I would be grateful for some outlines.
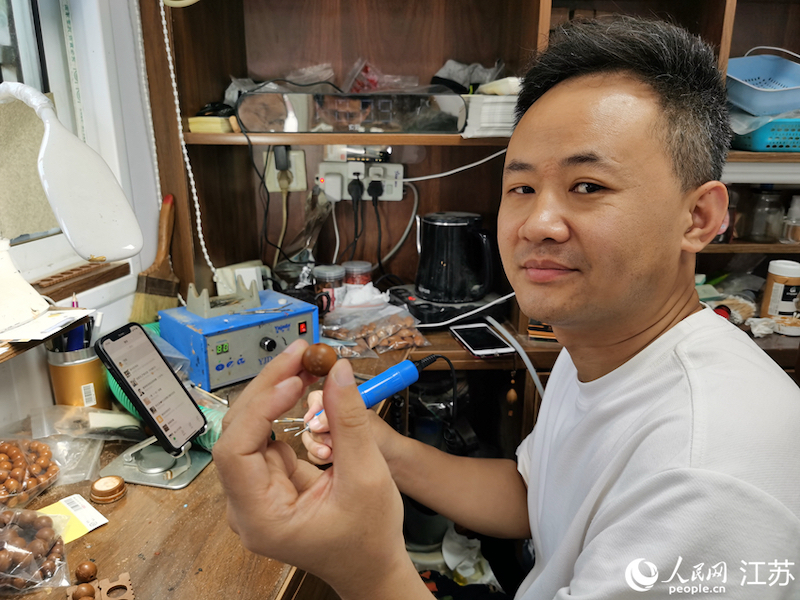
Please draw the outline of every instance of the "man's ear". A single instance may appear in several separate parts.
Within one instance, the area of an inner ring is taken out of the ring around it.
[[[723,222],[728,216],[728,192],[726,186],[721,181],[709,181],[691,192],[689,207],[691,214],[692,224],[683,235],[682,250],[692,253],[698,253],[716,236]],[[733,226],[733,222],[728,224],[729,228]]]

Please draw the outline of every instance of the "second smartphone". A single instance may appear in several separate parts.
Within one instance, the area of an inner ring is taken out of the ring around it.
[[[472,354],[477,357],[487,357],[514,353],[515,349],[496,333],[494,329],[485,323],[472,323],[474,324],[455,325],[451,326],[450,330],[453,336]]]

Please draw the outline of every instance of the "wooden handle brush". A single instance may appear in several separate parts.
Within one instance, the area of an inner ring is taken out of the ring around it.
[[[130,321],[141,323],[147,323],[155,321],[158,316],[158,311],[176,307],[178,303],[179,280],[172,270],[169,260],[169,251],[171,242],[174,220],[174,197],[170,194],[165,197],[162,203],[159,217],[158,240],[157,254],[153,264],[147,269],[138,275],[137,285]]]

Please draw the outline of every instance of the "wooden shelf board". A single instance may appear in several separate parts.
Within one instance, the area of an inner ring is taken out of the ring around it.
[[[34,340],[27,342],[12,343],[1,341],[0,348],[4,349],[0,356],[0,363],[5,362],[28,351],[29,350],[46,342],[56,336],[62,335],[76,327],[89,323],[91,316],[85,316],[75,321],[47,338],[43,340]],[[67,308],[59,307],[58,310],[70,310]]]
[[[754,152],[735,150],[731,150],[728,155],[727,162],[732,163],[736,162],[757,163],[800,163],[800,152]]]
[[[418,360],[430,354],[442,354],[448,357],[453,363],[455,368],[459,370],[510,370],[525,369],[524,363],[516,354],[497,357],[477,358],[473,356],[460,345],[447,330],[433,331],[421,330],[432,346],[412,349],[408,357],[412,360]],[[559,343],[527,340],[527,334],[517,334],[516,338],[523,348],[537,371],[550,371],[562,347]],[[445,361],[437,362],[427,368],[431,370],[439,370],[450,369]],[[508,322],[503,325],[508,329],[513,331],[514,327]]]
[[[767,244],[735,241],[728,244],[710,244],[701,251],[702,253],[727,254],[747,253],[764,254],[793,254],[800,253],[800,244]]]
[[[364,133],[252,133],[247,135],[234,133],[185,133],[186,144],[201,145],[247,145],[247,136],[253,145],[324,145],[343,144],[366,145],[413,145],[436,146],[494,146],[505,147],[508,143],[508,138],[463,138],[458,134],[452,134]]]
[[[452,146],[493,146],[506,147],[510,138],[463,138],[458,134],[377,133],[252,133],[247,135],[236,133],[196,133],[188,132],[184,134],[186,142],[191,145],[247,145],[247,136],[253,145],[274,145],[278,144],[301,145],[351,144],[362,145],[399,145]],[[728,162],[763,163],[800,163],[800,153],[788,152],[753,152],[733,150],[728,153]]]

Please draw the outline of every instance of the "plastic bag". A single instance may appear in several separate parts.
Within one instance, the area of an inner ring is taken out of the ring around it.
[[[342,89],[347,93],[364,93],[382,90],[405,90],[419,87],[419,80],[417,76],[403,75],[385,75],[374,65],[364,58],[359,58],[355,62],[343,80]]]
[[[338,357],[351,359],[364,358],[377,358],[378,356],[374,351],[367,347],[367,346],[363,339],[355,341],[355,344],[348,343],[333,343],[329,344],[336,352]]]
[[[190,363],[189,359],[166,340],[152,332],[146,330],[150,338],[154,343],[162,354],[174,372],[178,375],[179,379],[184,380],[188,379],[188,375]]]
[[[379,341],[375,349],[379,355],[389,351],[406,349],[409,348],[431,346],[430,342],[426,339],[416,327],[403,327],[395,333]]]
[[[49,445],[45,443],[22,438],[0,440],[0,505],[10,509],[23,507],[55,482],[60,472],[60,467],[53,459],[53,453]]]
[[[297,69],[286,75],[286,80],[293,83],[307,85],[325,81],[332,82],[335,76],[333,68],[330,63],[323,63],[315,65],[309,66]]]
[[[83,481],[96,479],[98,475],[100,457],[104,443],[102,439],[76,438],[58,435],[47,438],[39,441],[49,444],[53,454],[53,458],[60,466],[59,485],[67,485]]]
[[[70,518],[65,515],[50,515],[30,510],[5,510],[0,513],[0,538],[3,547],[0,551],[0,595],[18,595],[21,591],[28,592],[69,585],[69,573],[62,535]]]
[[[284,246],[283,251],[288,258],[277,263],[275,267],[275,274],[286,282],[292,285],[310,283],[311,268],[315,262],[313,250],[316,245],[320,231],[333,210],[333,205],[319,187],[315,185],[307,196],[304,209],[304,228],[293,240]]]
[[[364,58],[358,58],[344,79],[342,89],[347,93],[363,93],[377,90],[382,73]]]
[[[392,305],[387,306],[371,310],[347,311],[335,311],[326,317],[322,332],[323,336],[341,340],[353,340],[379,353],[394,350],[431,345],[415,326],[419,322],[404,308]]]
[[[387,303],[382,303],[372,308],[362,308],[338,309],[325,316],[322,332],[323,336],[341,340],[353,340],[364,337],[375,329],[375,323],[387,317],[402,312],[403,308]],[[413,325],[413,317],[408,324]]]
[[[75,406],[55,405],[42,408],[38,413],[31,414],[32,437],[36,439],[44,438],[55,435],[65,435],[73,437],[106,440],[142,441],[146,436],[142,424],[139,420],[124,412]]]

